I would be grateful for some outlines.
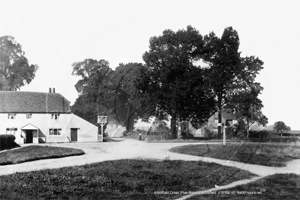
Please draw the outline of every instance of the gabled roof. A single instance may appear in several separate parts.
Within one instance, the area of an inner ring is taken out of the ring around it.
[[[229,109],[223,109],[222,112],[222,116],[226,119],[224,120],[229,120],[229,121],[234,119],[234,115],[232,111]],[[218,115],[218,112],[216,112],[213,114],[216,119],[217,119]]]
[[[38,130],[38,128],[29,123],[29,124],[26,125],[20,128],[23,130]]]
[[[35,92],[13,91],[0,91],[0,113],[70,113],[70,102],[66,99],[59,93],[49,93]]]
[[[234,114],[231,112],[233,111],[227,110],[224,109],[222,112],[223,117],[227,120],[233,120],[234,118]]]

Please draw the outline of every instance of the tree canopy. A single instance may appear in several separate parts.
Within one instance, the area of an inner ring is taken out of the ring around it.
[[[108,61],[102,59],[97,61],[93,59],[85,59],[84,61],[78,62],[73,63],[73,70],[72,75],[76,75],[82,78],[76,83],[75,87],[79,94],[85,96],[84,100],[85,99],[89,101],[95,103],[95,110],[97,111],[97,115],[104,114],[111,107],[109,98],[111,98],[111,92],[110,87],[112,86],[110,76],[109,76],[112,70],[109,66]]]
[[[290,131],[291,129],[290,127],[286,125],[283,121],[278,121],[274,123],[274,130],[277,132],[281,132],[281,137],[283,132],[284,131]]]
[[[137,85],[142,92],[149,95],[151,99],[151,103],[155,104],[156,112],[170,115],[172,117],[171,122],[171,130],[175,138],[176,136],[176,122],[179,120],[192,120],[196,126],[204,122],[209,116],[213,107],[213,100],[209,90],[207,89],[204,76],[205,70],[196,65],[196,62],[199,61],[201,52],[203,47],[203,39],[197,30],[190,26],[188,26],[186,30],[180,30],[176,32],[169,30],[165,30],[161,36],[155,36],[150,38],[149,50],[144,53],[143,58],[146,64],[147,70],[144,74],[143,81]]]
[[[0,90],[9,91],[14,91],[19,89],[26,84],[29,84],[34,78],[36,72],[38,68],[38,65],[30,65],[26,57],[21,45],[15,41],[14,37],[10,36],[2,36],[0,39]]]
[[[151,115],[160,118],[171,115],[171,131],[174,137],[177,137],[176,125],[181,121],[190,121],[195,128],[201,127],[213,113],[218,112],[219,124],[221,124],[221,117],[222,109],[229,108],[236,111],[236,117],[246,123],[247,130],[255,122],[265,125],[269,119],[260,112],[263,106],[262,102],[258,97],[263,88],[255,79],[259,71],[263,69],[263,63],[258,57],[250,56],[242,57],[239,51],[240,40],[237,31],[230,27],[225,28],[220,38],[212,32],[203,37],[195,28],[190,26],[177,32],[167,29],[161,35],[151,37],[149,41],[149,50],[142,55],[145,65],[140,63],[122,63],[112,71],[107,61],[88,59],[73,64],[73,74],[82,77],[75,86],[80,95],[72,109],[80,115],[90,120],[94,116],[101,114],[107,114],[119,124],[124,125],[128,131],[132,131],[134,122],[139,118],[147,119]],[[219,126],[219,134],[221,131],[221,126]]]
[[[135,82],[140,76],[141,71],[144,67],[142,64],[138,63],[118,64],[120,65],[114,70],[109,67],[109,63],[104,60],[85,59],[83,62],[75,62],[73,65],[73,73],[71,74],[81,77],[75,86],[80,95],[72,107],[72,112],[93,123],[96,123],[97,115],[107,115],[109,120],[110,121],[114,121],[115,124],[125,126],[128,131],[132,131],[134,122],[136,121],[138,117],[142,117],[146,106],[142,106],[136,91]]]
[[[236,99],[235,103],[239,102],[239,106],[235,105],[236,108],[239,109],[239,113],[243,115],[248,120],[254,120],[257,114],[262,115],[259,112],[262,106],[260,101],[257,96],[263,88],[255,80],[257,74],[262,69],[263,62],[254,56],[246,57],[241,57],[239,50],[240,40],[237,31],[230,27],[224,29],[224,31],[220,39],[212,32],[204,37],[204,45],[202,58],[204,63],[208,64],[208,81],[213,94],[214,94],[216,106],[216,111],[218,111],[219,124],[221,124],[221,114],[223,108],[233,104],[234,96]],[[218,128],[219,138],[221,135],[221,125]],[[255,94],[253,93],[255,88]],[[249,109],[252,108],[252,111]]]

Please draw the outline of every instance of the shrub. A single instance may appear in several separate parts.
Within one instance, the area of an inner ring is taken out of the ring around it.
[[[14,142],[15,138],[15,136],[13,135],[0,135],[0,150],[9,149],[17,147],[19,147],[19,145]]]
[[[205,131],[207,139],[208,138],[217,138],[217,133],[212,130],[214,129],[206,127],[205,126]]]
[[[269,134],[269,132],[265,130],[263,130],[259,131],[251,130],[249,132],[249,138],[250,140],[256,142],[254,141],[259,141],[264,142],[268,141],[270,137]]]
[[[194,135],[189,132],[185,131],[184,130],[181,134],[182,139],[193,139],[194,137]]]
[[[234,137],[235,135],[235,128],[233,127],[230,127],[226,128],[226,138],[230,139]]]

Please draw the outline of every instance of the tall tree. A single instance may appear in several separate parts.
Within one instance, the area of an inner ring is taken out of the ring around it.
[[[274,130],[277,132],[281,132],[281,137],[283,132],[283,131],[287,130],[285,131],[290,131],[291,129],[290,127],[286,125],[283,121],[278,121],[274,123]]]
[[[219,124],[218,129],[218,136],[221,137],[221,131],[222,111],[223,107],[229,104],[231,99],[232,95],[244,94],[240,92],[249,92],[253,88],[260,92],[263,89],[260,84],[255,82],[256,75],[262,68],[262,61],[252,56],[243,58],[240,56],[239,47],[240,42],[238,34],[232,27],[229,27],[224,30],[222,37],[218,38],[213,32],[204,37],[203,61],[208,65],[210,86],[215,97],[216,105],[216,111],[218,111],[218,120]]]
[[[204,76],[205,70],[201,68],[197,63],[199,60],[203,45],[203,39],[197,30],[190,26],[188,26],[186,30],[179,30],[175,32],[171,30],[167,30],[163,31],[163,35],[157,37],[155,36],[150,38],[149,51],[145,52],[143,56],[147,69],[143,76],[143,80],[138,85],[138,87],[144,94],[149,96],[152,104],[155,104],[157,114],[167,114],[171,116],[171,131],[173,136],[177,137],[176,125],[178,121],[194,119],[192,121],[196,124],[202,122],[209,117],[213,103],[210,93],[205,84]]]
[[[85,96],[79,101],[90,101],[86,103],[94,103],[97,114],[98,115],[102,114],[106,114],[111,106],[111,94],[112,80],[110,79],[112,70],[109,66],[109,62],[102,59],[98,61],[93,59],[86,59],[81,62],[76,62],[72,65],[73,69],[72,75],[76,75],[82,78],[76,83],[75,87],[79,94]]]
[[[12,91],[17,90],[26,84],[28,84],[34,79],[36,71],[37,71],[38,67],[37,65],[30,65],[20,44],[15,41],[14,37],[10,36],[2,36],[0,39],[0,90],[8,91]]]
[[[249,136],[249,131],[251,126],[255,123],[257,123],[264,126],[268,123],[268,120],[266,116],[262,114],[261,110],[263,106],[262,101],[258,98],[259,92],[259,90],[253,88],[249,91],[245,90],[233,95],[230,99],[230,101],[227,105],[227,107],[233,108],[235,111],[235,115],[239,122],[244,121],[245,124],[246,134],[247,139]]]
[[[114,86],[115,84],[114,100],[113,109],[115,113],[115,119],[121,124],[125,126],[127,131],[132,132],[134,123],[139,117],[142,117],[147,107],[146,105],[143,106],[138,95],[138,92],[135,84],[141,75],[142,70],[145,68],[142,63],[129,63],[125,64],[121,63],[115,70],[113,74],[113,80],[115,81]]]
[[[89,95],[83,94],[81,95],[79,95],[75,102],[72,106],[71,109],[73,113],[88,121],[93,124],[96,124],[97,122],[97,115],[98,117],[97,109],[95,109],[97,106],[96,102],[92,99],[87,96]]]

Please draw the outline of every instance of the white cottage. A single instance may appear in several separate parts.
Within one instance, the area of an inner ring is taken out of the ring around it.
[[[51,92],[51,88],[49,93],[35,92],[11,91],[0,91],[0,134],[13,134],[16,138],[15,142],[19,144],[30,143],[59,142],[97,142],[98,136],[98,128],[94,125],[83,119],[71,113],[70,106],[70,102],[61,95],[62,94]]]

